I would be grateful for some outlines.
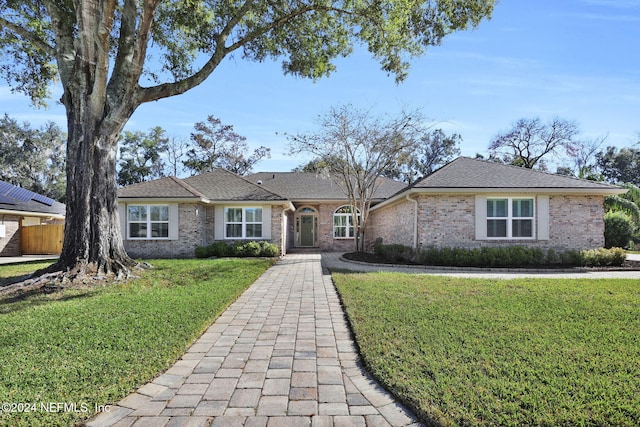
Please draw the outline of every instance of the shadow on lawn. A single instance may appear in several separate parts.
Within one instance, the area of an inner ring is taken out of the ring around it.
[[[68,290],[56,290],[52,292],[48,292],[42,289],[37,289],[25,292],[18,295],[0,299],[0,314],[7,314],[30,308],[48,304],[92,297],[95,293],[95,289],[87,289],[83,290],[75,289],[70,294]]]

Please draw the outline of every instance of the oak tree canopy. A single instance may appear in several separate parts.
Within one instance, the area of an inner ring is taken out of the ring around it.
[[[379,0],[282,0],[264,1],[192,0],[172,1],[150,0],[0,0],[0,74],[14,90],[29,95],[35,105],[42,105],[48,97],[51,81],[58,81],[64,90],[61,100],[67,114],[67,212],[63,252],[53,270],[65,272],[66,277],[91,273],[126,276],[135,263],[124,251],[117,212],[116,157],[118,138],[129,118],[141,104],[185,93],[207,80],[230,54],[248,61],[281,60],[284,73],[316,79],[327,76],[335,70],[334,59],[349,55],[356,45],[365,47],[386,72],[400,81],[406,77],[410,58],[424,53],[427,47],[439,44],[448,33],[476,26],[493,12],[494,0],[383,1]]]

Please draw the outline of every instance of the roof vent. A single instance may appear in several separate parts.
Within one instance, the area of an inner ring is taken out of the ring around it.
[[[263,181],[262,180],[258,180],[257,183],[258,185],[262,185],[263,183]]]

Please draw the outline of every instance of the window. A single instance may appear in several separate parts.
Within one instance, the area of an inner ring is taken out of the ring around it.
[[[261,238],[263,234],[262,231],[262,208],[246,207],[247,208],[239,207],[237,208],[226,208],[224,217],[225,221],[225,238],[233,239],[254,238]]]
[[[333,216],[334,232],[334,238],[353,238],[355,235],[355,228],[353,222],[353,213],[352,207],[348,206],[342,206],[335,211]],[[360,219],[360,213],[358,210],[357,215],[358,223]]]
[[[526,239],[534,237],[534,198],[491,198],[486,200],[487,214],[487,237],[497,239],[503,238],[508,239]]]
[[[169,209],[168,205],[129,205],[127,217],[128,229],[128,237],[134,239],[169,239]]]

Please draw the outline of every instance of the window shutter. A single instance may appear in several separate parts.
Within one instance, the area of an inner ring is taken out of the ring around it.
[[[118,212],[120,224],[122,239],[124,240],[128,240],[127,219],[127,208],[126,204],[122,203],[118,203]]]
[[[216,205],[214,215],[214,240],[222,240],[225,238],[224,229],[224,221],[225,223],[224,214],[224,206]]]
[[[168,204],[169,212],[169,232],[168,236],[170,240],[179,240],[179,204]]]
[[[475,200],[475,206],[476,240],[487,240],[487,197],[485,196],[476,195]],[[455,227],[455,223],[451,225]]]
[[[268,240],[271,239],[272,230],[271,223],[271,206],[267,205],[262,206],[262,239]]]
[[[538,240],[549,240],[550,231],[549,210],[549,195],[539,195],[537,198],[537,236]]]

